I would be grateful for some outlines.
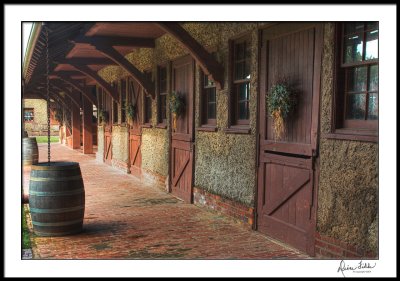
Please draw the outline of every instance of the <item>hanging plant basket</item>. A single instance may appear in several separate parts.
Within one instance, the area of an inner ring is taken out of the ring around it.
[[[99,121],[101,125],[104,125],[109,122],[109,116],[108,112],[104,110],[100,110],[99,113]]]
[[[266,106],[268,110],[269,115],[272,117],[273,121],[274,138],[277,140],[281,139],[286,127],[285,120],[289,114],[293,111],[296,101],[294,92],[292,88],[288,84],[286,80],[283,80],[278,82],[273,85],[268,93],[266,100]]]
[[[178,93],[174,91],[173,91],[170,96],[169,104],[171,113],[173,118],[173,129],[176,129],[176,122],[177,118],[183,114],[185,110],[185,101],[183,96]]]
[[[129,123],[133,123],[136,119],[137,113],[137,109],[136,105],[131,104],[127,104],[126,107],[126,113],[128,120]]]

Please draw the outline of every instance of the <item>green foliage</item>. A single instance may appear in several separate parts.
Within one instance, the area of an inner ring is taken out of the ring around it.
[[[98,117],[99,115],[99,122],[102,124],[104,124],[108,122],[109,120],[109,113],[107,111],[103,110],[99,110]]]
[[[177,115],[178,116],[183,113],[185,108],[185,104],[184,97],[182,96],[178,93],[174,91],[173,91],[170,96],[169,104],[171,112],[172,113]]]
[[[134,120],[135,120],[135,118],[137,114],[137,110],[136,105],[131,104],[127,104],[125,108],[126,108],[126,114],[129,119]]]
[[[291,89],[286,81],[282,81],[273,85],[270,90],[267,96],[267,103],[268,113],[272,116],[279,111],[282,118],[286,118],[293,109],[295,105],[295,99],[293,90]]]
[[[29,235],[29,231],[28,226],[26,220],[26,211],[23,205],[22,208],[22,245],[22,249],[30,249],[31,247],[31,243]]]
[[[36,142],[39,143],[47,143],[48,141],[48,137],[46,136],[36,136]],[[50,142],[59,142],[59,137],[57,136],[50,136]]]

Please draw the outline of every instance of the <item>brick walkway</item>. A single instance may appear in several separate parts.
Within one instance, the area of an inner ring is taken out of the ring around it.
[[[226,217],[193,205],[184,203],[154,186],[142,183],[133,177],[104,164],[96,162],[94,155],[84,155],[59,144],[52,144],[52,161],[79,161],[84,182],[86,197],[84,224],[84,231],[76,235],[60,237],[34,237],[33,258],[38,259],[309,259],[309,257],[268,238],[258,232],[249,230]],[[39,144],[40,161],[47,161],[47,145]],[[29,170],[27,167],[24,171],[24,184],[29,183]]]

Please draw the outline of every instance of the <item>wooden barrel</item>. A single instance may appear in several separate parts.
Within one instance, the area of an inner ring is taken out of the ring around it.
[[[30,177],[29,196],[29,203],[34,233],[39,236],[63,236],[78,233],[82,231],[85,205],[85,195],[84,186],[79,163],[73,162],[50,162],[50,166],[47,162],[32,165]]]
[[[38,147],[37,142],[35,137],[30,137],[32,138],[27,137],[29,138],[23,138],[22,148],[23,150],[22,151],[23,165],[30,165],[38,163]]]

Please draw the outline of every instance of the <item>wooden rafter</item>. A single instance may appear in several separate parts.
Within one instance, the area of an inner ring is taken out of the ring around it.
[[[155,99],[155,92],[153,83],[147,79],[145,75],[132,64],[122,55],[116,50],[112,46],[102,45],[96,45],[95,48],[116,63],[131,75],[133,79],[135,79],[146,91],[149,94]]]
[[[53,63],[60,64],[69,64],[88,65],[116,65],[116,63],[112,60],[108,58],[91,58],[87,57],[89,58],[74,58],[58,59]]]
[[[78,84],[75,80],[71,79],[68,77],[63,75],[59,75],[58,78],[67,83],[80,92],[92,102],[92,104],[97,105],[97,102],[94,96],[84,87]]]
[[[204,73],[210,76],[215,81],[217,86],[219,89],[223,88],[224,83],[224,69],[222,65],[216,61],[214,57],[198,42],[178,23],[170,22],[164,22],[160,23],[156,23],[156,25],[165,31],[176,39],[189,51],[191,55],[201,67]]]
[[[84,74],[91,78],[100,86],[115,100],[119,103],[120,103],[119,99],[119,95],[116,89],[112,87],[111,86],[111,85],[102,78],[94,71],[87,66],[85,65],[70,64],[73,66],[79,71]]]
[[[80,101],[77,97],[77,95],[71,92],[70,91],[69,89],[62,84],[60,80],[53,80],[53,82],[52,82],[54,86],[55,87],[66,94],[71,100],[73,104],[75,104],[79,109],[81,106]]]
[[[130,47],[147,48],[155,48],[155,40],[151,38],[142,38],[124,37],[102,36],[93,36],[87,37],[79,36],[81,37],[71,40],[72,43],[79,44],[101,45],[122,46]]]

